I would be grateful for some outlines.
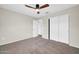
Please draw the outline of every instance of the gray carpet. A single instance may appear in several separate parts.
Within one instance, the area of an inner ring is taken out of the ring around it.
[[[20,41],[8,44],[0,46],[0,54],[78,54],[79,53],[79,49],[74,47],[72,47],[66,44],[58,42],[51,40],[44,39],[44,38],[37,37],[35,38],[26,39],[21,41]]]

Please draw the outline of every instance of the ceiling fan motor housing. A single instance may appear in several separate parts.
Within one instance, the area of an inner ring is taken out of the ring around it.
[[[36,4],[36,9],[39,9],[39,4]]]

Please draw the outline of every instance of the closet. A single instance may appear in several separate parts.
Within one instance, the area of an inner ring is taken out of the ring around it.
[[[68,45],[69,39],[68,35],[69,37],[69,16],[67,15],[60,15],[62,16],[58,16],[52,17],[50,19],[50,34],[47,35],[50,35],[50,40],[53,40],[65,43],[67,43]]]

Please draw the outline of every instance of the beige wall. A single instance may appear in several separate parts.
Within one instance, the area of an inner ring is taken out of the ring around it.
[[[49,25],[47,23],[47,19],[51,17],[60,15],[67,14],[69,15],[69,25],[70,23],[69,28],[69,45],[76,47],[78,47],[79,49],[79,6],[78,6],[65,10],[55,13],[49,16],[46,16],[42,18],[45,23],[44,28],[47,29],[43,32],[45,33],[44,36],[49,34],[47,32],[48,30],[48,26],[45,25]]]
[[[33,30],[32,26],[33,28],[32,22],[33,24],[33,18],[32,18],[28,16],[24,15],[14,12],[2,9],[0,9],[0,45],[1,45],[13,42],[25,39],[32,37],[32,28]]]

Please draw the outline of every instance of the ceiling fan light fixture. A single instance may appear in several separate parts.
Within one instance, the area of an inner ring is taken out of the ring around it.
[[[39,9],[35,9],[37,13],[38,11],[39,13]]]
[[[35,11],[38,13],[36,14],[40,14],[39,9],[35,9]]]

